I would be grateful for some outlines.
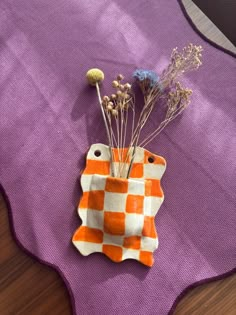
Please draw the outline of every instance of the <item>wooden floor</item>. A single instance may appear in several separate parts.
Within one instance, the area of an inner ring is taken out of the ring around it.
[[[13,239],[9,227],[8,212],[3,198],[0,195],[0,315],[71,315],[72,313],[68,292],[56,272],[46,266],[40,264],[25,254],[18,248]],[[203,285],[191,290],[179,303],[174,313],[176,315],[236,315],[236,275],[232,275],[222,280]],[[185,4],[195,20],[209,37],[213,36],[215,40],[234,52],[235,48],[192,3],[191,0],[183,0]]]

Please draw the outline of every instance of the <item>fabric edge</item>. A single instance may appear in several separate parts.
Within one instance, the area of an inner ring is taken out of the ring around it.
[[[236,268],[233,268],[233,269],[224,273],[210,278],[206,278],[193,283],[185,288],[181,292],[176,298],[173,303],[170,310],[169,309],[168,315],[174,315],[176,308],[180,301],[193,289],[201,285],[210,283],[216,281],[221,280],[236,273]]]
[[[231,51],[227,49],[222,46],[219,45],[210,39],[201,32],[193,21],[192,19],[187,12],[187,11],[184,5],[182,0],[177,0],[178,3],[184,16],[192,28],[203,40],[207,42],[212,46],[217,49],[220,50],[225,53],[235,58],[236,58],[236,54]]]

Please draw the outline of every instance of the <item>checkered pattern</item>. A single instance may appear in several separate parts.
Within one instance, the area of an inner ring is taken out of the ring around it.
[[[88,153],[86,167],[81,177],[81,184],[83,191],[83,195],[80,201],[78,209],[79,216],[82,220],[82,225],[78,228],[73,237],[72,242],[83,255],[88,255],[95,252],[101,252],[108,256],[113,261],[118,262],[128,259],[135,259],[148,266],[152,266],[153,262],[153,252],[158,246],[158,239],[154,220],[155,216],[163,201],[164,197],[160,184],[160,180],[166,168],[166,162],[162,157],[152,154],[142,148],[137,149],[132,171],[129,179],[110,177],[110,173],[109,152],[108,147],[102,144],[93,144]],[[117,167],[118,158],[116,149],[114,149],[115,163]],[[125,166],[123,171],[127,170],[127,166]],[[127,151],[123,154],[126,155]]]

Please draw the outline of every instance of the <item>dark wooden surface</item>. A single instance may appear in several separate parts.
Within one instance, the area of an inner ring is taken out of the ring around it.
[[[71,315],[72,312],[68,293],[61,279],[53,269],[41,264],[25,254],[21,250],[15,243],[11,234],[9,225],[8,212],[3,198],[0,195],[0,315]],[[175,315],[236,315],[236,275],[232,275],[222,280],[203,285],[191,290],[179,303],[175,311]]]
[[[193,1],[212,21],[226,36],[226,37],[230,39],[233,44],[236,45],[236,0],[193,0]]]

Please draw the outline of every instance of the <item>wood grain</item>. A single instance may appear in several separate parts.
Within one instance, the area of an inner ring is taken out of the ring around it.
[[[36,261],[21,251],[15,243],[12,237],[9,226],[8,213],[5,203],[0,195],[0,315],[72,315],[72,310],[68,293],[62,281],[57,273],[52,269]],[[207,284],[202,285],[188,292],[179,303],[174,313],[176,315],[236,315],[236,275],[232,275],[224,279]],[[226,39],[224,35],[218,30],[190,0],[184,0],[184,3],[201,31],[206,32],[206,35],[228,49],[235,51],[235,46]]]

